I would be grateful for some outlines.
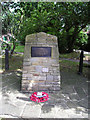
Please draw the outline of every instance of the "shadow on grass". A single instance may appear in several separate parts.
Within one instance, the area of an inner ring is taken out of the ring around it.
[[[23,65],[23,55],[14,54],[11,58],[9,56],[9,71],[14,71],[18,69],[22,69]],[[3,56],[2,59],[2,69],[5,70],[5,56]]]

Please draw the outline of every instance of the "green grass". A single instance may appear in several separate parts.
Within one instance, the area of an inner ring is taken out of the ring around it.
[[[73,73],[71,72],[77,73],[79,69],[79,64],[80,63],[71,61],[65,60],[59,60],[60,66],[60,71],[65,72],[70,72]],[[17,54],[12,54],[14,55],[10,58],[9,59],[9,70],[14,71],[20,69],[22,70],[23,64],[23,55]],[[83,66],[83,75],[87,77],[89,76],[87,76],[89,69],[90,71],[90,66],[86,66],[88,65],[84,63]],[[2,67],[4,71],[5,69],[5,56],[3,56],[2,61]]]
[[[71,72],[78,73],[79,69],[79,64],[80,63],[66,60],[59,60],[60,66],[60,70],[63,72],[69,72],[73,73]],[[88,66],[88,65],[84,63],[83,66],[83,75],[86,77],[88,77],[88,71],[90,70],[90,66]]]
[[[79,64],[80,63],[71,61],[63,60],[59,60],[60,65],[60,69],[61,71],[65,71],[69,72],[67,71],[74,72],[78,71],[78,69]]]
[[[84,54],[84,56],[90,56],[90,54]]]
[[[11,71],[15,71],[16,70],[17,72],[18,69],[22,69],[23,65],[23,55],[15,54],[10,58],[9,59],[9,70]],[[5,70],[5,56],[3,56],[2,61],[2,69]]]
[[[59,57],[61,58],[72,59],[76,60],[77,58],[79,61],[80,57],[80,53],[72,52],[73,53],[60,54]],[[90,60],[90,55],[88,54],[84,54],[84,56],[83,60]]]
[[[80,57],[80,53],[72,52],[72,53],[60,54],[60,56],[58,57],[63,58],[71,58],[69,59],[79,58]]]
[[[21,45],[17,46],[16,45],[15,52],[24,52],[24,45],[21,46]]]

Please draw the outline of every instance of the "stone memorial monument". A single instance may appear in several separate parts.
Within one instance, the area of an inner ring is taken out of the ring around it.
[[[59,61],[59,55],[58,48],[57,37],[49,34],[43,33],[45,32],[39,32],[41,33],[31,34],[26,36],[25,48],[24,57],[23,66],[22,83],[22,91],[28,91],[26,92],[33,91],[56,91],[60,90],[60,78]]]

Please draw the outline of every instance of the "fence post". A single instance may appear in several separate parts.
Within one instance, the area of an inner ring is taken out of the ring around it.
[[[5,50],[5,70],[9,70],[9,55],[7,47]]]
[[[83,70],[83,56],[84,58],[83,49],[80,54],[80,58],[79,65],[79,72],[77,73],[82,74]]]

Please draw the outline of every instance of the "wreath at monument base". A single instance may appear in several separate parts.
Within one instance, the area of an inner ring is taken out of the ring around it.
[[[48,100],[48,98],[49,98],[47,93],[43,92],[34,92],[30,97],[31,100],[38,103],[40,102],[44,102]]]

